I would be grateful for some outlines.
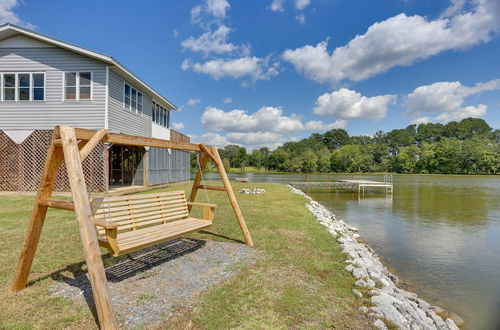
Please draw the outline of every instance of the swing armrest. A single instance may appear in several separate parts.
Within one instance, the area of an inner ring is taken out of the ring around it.
[[[113,223],[106,221],[98,219],[94,219],[93,221],[94,225],[102,227],[105,229],[116,229],[118,228],[118,224]]]
[[[211,222],[214,216],[214,211],[217,206],[216,204],[207,203],[193,202],[187,202],[187,205],[190,206],[199,206],[203,207],[203,213],[202,211],[203,217],[203,219]]]

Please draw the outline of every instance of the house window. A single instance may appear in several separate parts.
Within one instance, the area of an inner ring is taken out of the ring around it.
[[[169,125],[170,119],[170,111],[157,104],[153,101],[152,112],[152,121],[157,124],[164,127],[168,128],[171,126]]]
[[[66,72],[64,78],[64,91],[66,100],[90,100],[92,97],[92,72]]]
[[[2,99],[4,101],[43,101],[45,98],[45,73],[1,73]]]
[[[136,113],[138,114],[142,114],[143,110],[143,94],[134,88],[127,84],[125,84],[124,87],[124,101],[123,106],[131,111]]]

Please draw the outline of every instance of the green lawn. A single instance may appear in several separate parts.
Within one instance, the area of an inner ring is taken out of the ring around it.
[[[323,227],[318,224],[304,207],[305,198],[290,193],[288,188],[282,185],[233,183],[235,189],[257,186],[265,188],[268,193],[261,195],[237,195],[242,210],[255,243],[255,247],[263,255],[256,264],[246,267],[236,276],[201,295],[191,308],[180,306],[178,314],[164,325],[171,328],[205,328],[209,329],[235,327],[251,329],[260,328],[370,328],[368,321],[360,316],[357,311],[363,302],[352,294],[354,279],[344,268],[345,257],[341,252],[338,244]],[[77,226],[72,213],[66,211],[50,210],[44,228],[27,289],[15,294],[9,290],[30,212],[33,197],[8,197],[0,196],[0,317],[0,329],[59,328],[96,328],[96,324],[88,307],[69,300],[50,296],[49,288],[59,276],[76,276],[85,270]],[[222,241],[242,240],[243,238],[224,192],[209,192],[210,201],[218,204],[213,226],[208,230],[212,233],[194,234],[199,238]],[[164,190],[191,189],[188,185],[169,188]],[[204,192],[200,191],[198,201],[205,201]]]

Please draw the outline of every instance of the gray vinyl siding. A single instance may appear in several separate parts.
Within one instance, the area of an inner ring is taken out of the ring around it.
[[[149,137],[151,137],[151,127],[152,123],[151,118],[152,100],[144,91],[129,83],[128,84],[135,88],[143,94],[143,115],[134,114],[123,106],[125,80],[110,70],[109,75],[109,103],[108,107],[109,115],[108,123],[110,131],[119,133]]]
[[[150,148],[148,155],[148,185],[154,185],[177,182],[190,180],[190,157],[189,152],[174,150],[170,150],[158,148]]]
[[[46,96],[45,101],[21,101],[17,102],[9,101],[0,101],[0,129],[7,130],[20,130],[51,129],[56,125],[66,125],[91,129],[103,128],[105,119],[106,65],[100,62],[78,54],[55,47],[45,48],[0,48],[0,72],[45,72],[46,78]],[[93,99],[81,101],[63,101],[63,75],[64,71],[92,71],[93,85]]]

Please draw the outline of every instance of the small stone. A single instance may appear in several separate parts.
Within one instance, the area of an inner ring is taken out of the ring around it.
[[[448,328],[448,329],[453,330],[459,330],[459,329],[456,325],[454,321],[450,318],[447,318],[445,322]]]
[[[357,268],[353,270],[353,274],[357,279],[366,278],[368,277],[368,275],[366,271],[363,269],[361,268]]]
[[[361,292],[356,289],[353,289],[352,292],[357,296],[360,298],[364,297],[363,296]]]
[[[380,329],[387,329],[386,325],[385,324],[382,320],[378,319],[372,324],[377,328]]]
[[[368,313],[369,309],[367,307],[363,306],[362,306],[358,309],[360,313],[364,314]]]
[[[365,281],[361,279],[355,282],[356,287],[357,286],[362,287],[366,287],[367,285]]]
[[[370,279],[369,279],[365,282],[367,283],[367,287],[370,288],[374,288],[376,285],[374,281]]]
[[[345,267],[346,271],[350,272],[351,274],[354,269],[355,269],[353,265],[351,264],[350,264]]]

